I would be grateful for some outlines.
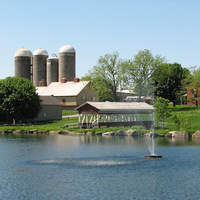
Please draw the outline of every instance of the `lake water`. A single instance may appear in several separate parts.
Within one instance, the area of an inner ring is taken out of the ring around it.
[[[82,199],[123,200],[127,199],[134,200],[195,200],[200,199],[200,141],[186,141],[182,140],[178,141],[170,139],[160,138],[156,140],[156,153],[162,155],[163,159],[154,159],[144,158],[149,152],[145,137],[141,138],[109,136],[75,136],[59,135],[51,136],[47,135],[45,136],[26,136],[22,137],[4,136],[0,136],[0,199],[7,200],[13,199],[18,200],[40,199],[44,200],[49,199],[55,200]]]

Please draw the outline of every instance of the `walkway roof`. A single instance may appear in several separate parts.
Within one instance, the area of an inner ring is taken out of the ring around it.
[[[85,112],[95,112],[99,114],[144,114],[153,113],[155,109],[154,108],[153,106],[143,102],[86,102],[75,109],[80,113]]]

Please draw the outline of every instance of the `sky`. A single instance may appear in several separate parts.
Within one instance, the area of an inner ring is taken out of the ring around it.
[[[187,68],[194,66],[200,66],[200,0],[27,0],[0,0],[0,80],[10,76],[14,76],[14,55],[17,50],[23,47],[28,49],[33,53],[36,49],[41,48],[46,49],[50,57],[53,54],[58,55],[60,47],[64,45],[72,45],[76,52],[76,76],[80,78],[86,74],[97,64],[99,57],[107,54],[111,54],[117,51],[122,59],[131,59],[141,50],[147,49],[151,51],[153,55],[160,55],[166,58],[167,62],[172,63],[176,62]]]

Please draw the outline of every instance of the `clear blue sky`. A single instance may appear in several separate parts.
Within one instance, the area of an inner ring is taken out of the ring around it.
[[[165,57],[169,63],[178,62],[184,67],[195,66],[200,66],[200,0],[0,0],[0,7],[0,79],[10,76],[14,76],[14,54],[18,49],[23,47],[27,48],[33,52],[39,48],[43,48],[47,50],[50,56],[53,52],[58,55],[59,48],[64,45],[69,44],[75,48],[76,52],[76,75],[80,77],[86,74],[96,64],[99,57],[105,54],[118,51],[122,59],[131,58],[138,53],[139,50],[150,49],[154,55],[158,54]]]

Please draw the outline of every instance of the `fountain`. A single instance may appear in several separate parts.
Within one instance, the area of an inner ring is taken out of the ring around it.
[[[153,121],[152,128],[153,130],[151,134],[150,133],[150,138],[148,144],[150,152],[150,155],[146,155],[143,157],[150,158],[162,158],[162,155],[159,155],[155,154],[155,138],[154,125],[155,121],[154,114],[153,115]]]

